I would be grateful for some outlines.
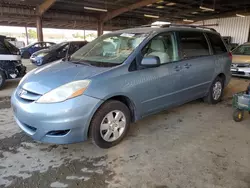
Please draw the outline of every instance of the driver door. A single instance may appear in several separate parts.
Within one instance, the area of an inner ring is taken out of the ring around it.
[[[159,67],[151,68],[145,68],[136,72],[135,75],[142,82],[136,86],[138,91],[138,98],[141,102],[141,106],[142,116],[146,116],[150,114],[155,113],[162,110],[181,103],[180,92],[182,92],[181,75],[181,71],[178,59],[178,55],[177,46],[174,33],[166,33],[157,36],[150,41],[142,51],[142,57],[152,56],[156,56],[160,58],[161,65]]]

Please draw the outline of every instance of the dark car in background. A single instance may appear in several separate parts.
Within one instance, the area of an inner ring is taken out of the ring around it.
[[[22,58],[26,58],[26,59],[30,58],[31,55],[36,52],[40,50],[49,48],[54,45],[56,44],[52,42],[35,42],[37,43],[33,43],[23,48],[20,48],[21,56]]]
[[[31,62],[36,65],[39,66],[64,58],[71,55],[89,42],[85,41],[69,41],[67,42],[63,42],[53,46],[48,49],[41,50],[37,52],[32,54],[30,58]]]
[[[26,67],[22,65],[19,48],[17,48],[9,42],[5,36],[0,36],[0,90],[4,85],[6,80],[9,79],[13,79],[24,76],[26,72]]]

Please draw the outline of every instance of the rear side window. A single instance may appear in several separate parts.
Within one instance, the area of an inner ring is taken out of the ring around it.
[[[208,33],[207,34],[207,35],[210,41],[211,45],[212,48],[215,55],[222,54],[227,52],[227,50],[220,36],[216,34]]]
[[[187,31],[189,32],[184,31],[186,32],[179,32],[180,49],[181,49],[182,58],[185,58],[183,59],[198,57],[210,55],[209,47],[206,39],[203,33],[199,32],[193,32]]]

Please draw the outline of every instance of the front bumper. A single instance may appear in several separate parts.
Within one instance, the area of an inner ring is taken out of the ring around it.
[[[248,77],[250,77],[250,67],[236,67],[238,68],[231,67],[231,72],[233,76]]]
[[[42,142],[51,143],[62,144],[66,144],[84,141],[88,138],[88,130],[91,119],[94,113],[99,106],[102,102],[101,100],[87,96],[83,95],[60,103],[48,104],[39,104],[35,102],[27,101],[19,97],[16,91],[12,94],[11,102],[14,113],[15,120],[19,126],[23,131],[34,139]]]
[[[39,66],[43,65],[43,58],[35,57],[31,56],[30,59],[31,63],[37,66]]]

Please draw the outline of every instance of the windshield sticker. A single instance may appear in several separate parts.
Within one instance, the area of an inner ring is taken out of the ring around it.
[[[135,34],[127,33],[123,33],[119,36],[126,37],[130,38],[135,36]]]

